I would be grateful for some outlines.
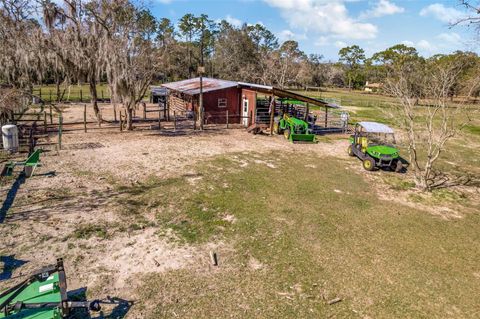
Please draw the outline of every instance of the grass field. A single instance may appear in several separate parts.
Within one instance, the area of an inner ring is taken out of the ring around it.
[[[29,261],[26,267],[37,266],[62,255],[68,264],[70,290],[88,286],[87,295],[92,299],[115,296],[136,302],[125,318],[460,318],[477,318],[480,311],[478,296],[480,289],[480,200],[477,187],[459,187],[426,193],[414,191],[410,173],[364,172],[359,160],[346,155],[346,137],[335,135],[320,136],[318,145],[291,145],[281,136],[250,135],[241,130],[215,129],[192,135],[163,135],[155,130],[126,132],[94,131],[65,134],[63,151],[43,154],[41,172],[56,171],[53,177],[33,176],[21,187],[1,229],[5,235],[1,254]],[[438,163],[449,173],[480,175],[479,119],[475,118],[462,135],[452,140]],[[380,108],[389,106],[390,100],[354,92],[328,92],[333,96],[350,98],[347,108],[355,119],[384,120]],[[209,250],[218,252],[219,267],[210,266]],[[71,104],[65,106],[65,116],[82,114]]]
[[[227,243],[230,248],[219,254],[219,269],[178,270],[144,277],[138,289],[139,297],[157,301],[158,305],[144,310],[147,318],[168,318],[177,316],[183,318],[316,318],[320,317],[385,318],[473,318],[480,310],[477,295],[480,288],[480,271],[478,261],[480,215],[471,213],[459,220],[445,220],[422,211],[377,198],[377,187],[373,187],[359,174],[348,170],[348,161],[331,158],[327,160],[296,155],[280,155],[238,154],[220,157],[199,165],[198,173],[202,181],[193,187],[182,178],[163,181],[152,179],[143,186],[122,189],[131,195],[125,209],[141,215],[154,208],[161,208],[156,217],[159,223],[174,231],[173,241],[195,245],[211,241]],[[328,301],[341,297],[341,302],[329,306]]]

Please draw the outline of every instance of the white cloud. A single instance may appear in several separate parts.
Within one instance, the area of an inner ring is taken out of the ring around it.
[[[406,40],[401,43],[412,47],[416,47],[420,54],[426,56],[430,56],[434,54],[441,53],[450,53],[457,50],[460,50],[466,46],[460,35],[454,32],[450,32],[448,33],[441,33],[429,40],[423,39],[419,41],[415,42]]]
[[[376,17],[374,18],[379,17],[401,13],[402,13],[406,10],[405,9],[388,0],[379,0],[372,9],[366,11],[360,14],[360,18],[364,19],[369,18]]]
[[[411,41],[405,40],[401,42],[403,44],[410,47],[415,47],[415,43]]]
[[[232,25],[236,27],[240,27],[242,25],[242,21],[238,19],[231,16],[232,15],[227,15],[225,18],[226,21]]]
[[[431,53],[437,50],[435,46],[436,45],[431,44],[429,41],[425,40],[419,40],[421,41],[417,42],[416,47],[421,50],[424,51]]]
[[[443,33],[439,34],[436,38],[448,44],[454,45],[458,45],[459,46],[463,44],[462,37],[458,34],[454,32],[449,32],[451,33]]]
[[[434,3],[424,8],[420,11],[420,15],[426,17],[433,17],[443,22],[447,23],[451,23],[455,22],[464,17],[464,14],[460,11],[454,8],[450,7],[446,7],[440,3]]]
[[[302,29],[306,32],[310,32],[318,34],[325,33],[344,39],[371,39],[376,37],[378,30],[376,26],[370,23],[364,23],[350,17],[347,9],[343,1],[311,0],[263,0],[270,5],[280,9],[283,16],[292,28]]]
[[[329,38],[326,36],[320,36],[314,43],[315,46],[322,46],[329,45]]]
[[[347,43],[346,43],[342,41],[335,41],[334,46],[340,49],[341,48],[343,48],[347,46]]]
[[[297,41],[300,40],[304,40],[307,38],[305,34],[297,34],[293,32],[290,30],[283,30],[278,34],[278,38],[282,41],[293,40]]]

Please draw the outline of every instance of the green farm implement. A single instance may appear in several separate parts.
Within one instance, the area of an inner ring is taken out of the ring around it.
[[[275,121],[273,129],[275,133],[279,134],[283,134],[286,139],[294,143],[315,143],[316,141],[315,134],[312,134],[309,128],[308,123],[302,120],[288,115],[289,114],[284,113],[282,117],[281,117]]]
[[[350,138],[350,144],[347,151],[350,156],[355,156],[362,160],[364,169],[370,171],[374,170],[376,168],[389,168],[394,171],[399,172],[403,170],[403,164],[399,155],[399,151],[393,144],[395,143],[394,132],[391,128],[384,124],[373,122],[358,122],[355,127],[354,133]]]
[[[43,150],[37,149],[24,161],[20,162],[10,162],[6,164],[3,168],[1,175],[4,176],[11,176],[16,166],[23,166],[23,171],[26,177],[31,177],[38,166],[40,166],[40,155],[42,151]]]
[[[82,308],[93,311],[99,311],[101,302],[97,300],[91,302],[85,301],[72,301],[68,300],[67,296],[66,277],[62,259],[58,259],[56,265],[46,267],[38,271],[22,282],[0,293],[0,318],[11,319],[57,319],[64,318],[69,315],[72,309],[77,308]]]

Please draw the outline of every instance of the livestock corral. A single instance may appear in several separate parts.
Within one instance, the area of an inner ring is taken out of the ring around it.
[[[367,172],[346,152],[349,142],[345,127],[316,136],[317,144],[291,144],[280,135],[270,134],[270,122],[255,134],[246,132],[259,118],[249,117],[229,122],[226,114],[199,130],[187,115],[179,116],[152,103],[146,103],[136,110],[133,132],[120,129],[121,112],[108,104],[101,104],[103,123],[99,126],[92,110],[82,104],[57,105],[52,111],[45,107],[35,129],[35,147],[44,149],[40,165],[29,179],[15,173],[0,180],[4,201],[0,212],[2,243],[0,253],[3,263],[0,285],[6,286],[4,279],[16,280],[60,257],[64,259],[70,293],[93,299],[109,298],[99,317],[112,318],[306,318],[333,317],[373,318],[398,317],[475,317],[480,311],[477,295],[480,288],[479,249],[479,185],[461,185],[428,193],[417,191],[412,185],[409,171],[399,173],[388,171]],[[455,169],[479,176],[479,133],[473,129],[454,140],[456,156],[470,152]],[[363,95],[350,94],[356,102],[344,106],[354,120],[382,120],[369,117],[375,106],[361,104]],[[311,106],[318,123],[323,123],[326,108]],[[442,165],[450,165],[448,152],[442,159]],[[250,99],[244,94],[238,104]],[[305,99],[305,107],[315,101]]]

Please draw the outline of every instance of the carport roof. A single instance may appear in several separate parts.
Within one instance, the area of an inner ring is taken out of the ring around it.
[[[394,133],[393,129],[386,125],[381,123],[373,122],[359,122],[358,125],[362,126],[365,130],[366,132],[371,133],[381,133],[392,134]]]

